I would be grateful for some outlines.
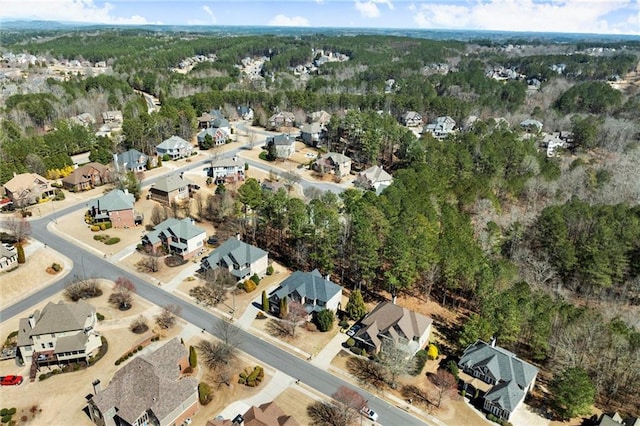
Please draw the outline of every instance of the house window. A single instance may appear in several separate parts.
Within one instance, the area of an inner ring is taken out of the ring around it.
[[[46,347],[46,346],[43,342],[41,345],[42,349],[45,349]]]
[[[53,342],[49,342],[48,344],[49,348],[53,348],[54,347]]]

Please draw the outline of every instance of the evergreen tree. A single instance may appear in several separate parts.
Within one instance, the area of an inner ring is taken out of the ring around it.
[[[288,314],[288,303],[287,296],[284,296],[280,301],[280,318],[286,318]]]
[[[363,299],[362,294],[359,290],[354,290],[351,294],[348,302],[346,307],[346,311],[350,318],[355,320],[359,320],[361,318],[367,313],[367,309]]]
[[[263,290],[262,293],[262,307],[263,311],[268,312],[269,312],[269,300],[267,294],[265,290]]]
[[[26,261],[24,248],[23,248],[22,244],[18,244],[17,247],[17,251],[18,263],[20,264],[24,264]]]

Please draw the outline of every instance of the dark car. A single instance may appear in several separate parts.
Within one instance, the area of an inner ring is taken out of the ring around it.
[[[7,376],[1,376],[0,379],[0,384],[1,386],[5,386],[20,385],[23,381],[23,376],[9,375]]]

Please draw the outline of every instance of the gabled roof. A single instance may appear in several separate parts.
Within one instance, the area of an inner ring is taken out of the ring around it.
[[[490,391],[486,393],[484,398],[512,413],[513,411],[524,396],[524,390],[519,387],[513,380],[508,382],[501,382],[494,386]]]
[[[146,162],[148,157],[148,156],[135,149],[129,149],[129,150],[119,154],[117,154],[117,160],[118,164],[128,164],[126,165],[136,164],[139,162]]]
[[[211,167],[213,168],[222,167],[226,168],[231,167],[243,167],[240,163],[233,158],[220,158],[222,159],[212,160],[211,163]]]
[[[22,173],[14,176],[14,177],[4,184],[4,187],[13,193],[23,190],[29,190],[35,185],[49,184],[48,180],[40,175],[35,173]]]
[[[311,123],[305,123],[301,128],[301,132],[304,133],[312,134],[319,133],[322,131],[322,127],[321,123],[317,122],[313,122]]]
[[[289,134],[280,133],[282,134],[275,135],[269,138],[268,139],[268,143],[273,142],[274,145],[279,146],[288,146],[294,143],[295,142],[295,138],[291,138]]]
[[[533,119],[526,119],[520,123],[521,128],[522,127],[535,127],[539,130],[541,130],[543,126],[543,123],[537,120]]]
[[[194,183],[191,180],[184,178],[181,174],[177,173],[166,175],[159,178],[153,186],[153,190],[169,193],[180,188],[183,188]]]
[[[347,156],[343,154],[334,152],[330,152],[321,156],[317,161],[323,162],[327,160],[329,160],[334,164],[340,164],[351,161],[351,159]]]
[[[0,258],[10,258],[17,257],[17,250],[12,250],[12,251],[8,249],[2,244],[0,244]]]
[[[403,119],[404,121],[418,119],[416,120],[421,120],[422,118],[421,114],[415,111],[408,111],[403,115]]]
[[[213,118],[213,116],[207,112],[204,112],[198,119],[199,122],[210,122]]]
[[[169,150],[178,149],[180,150],[185,149],[191,146],[189,142],[178,136],[174,135],[157,145],[156,148],[160,149]]]
[[[280,285],[271,295],[274,295],[281,299],[292,294],[296,291],[300,296],[313,301],[317,300],[326,302],[333,298],[336,294],[342,294],[342,287],[323,277],[317,269],[311,272],[296,271],[283,281]]]
[[[187,353],[185,348],[174,338],[154,352],[146,356],[138,356],[117,371],[109,384],[103,391],[99,391],[92,399],[103,415],[110,409],[115,408],[118,416],[130,424],[134,423],[145,411],[151,410],[157,419],[163,419],[173,411],[181,407],[184,402],[197,391],[197,379],[190,377],[179,377],[178,363]]]
[[[231,237],[227,240],[216,249],[202,261],[210,267],[215,268],[222,263],[228,267],[233,266],[237,266],[243,269],[246,265],[250,265],[269,254],[266,251],[246,243],[236,238]],[[233,270],[230,272],[233,274]]]
[[[319,110],[321,111],[316,111],[311,113],[310,116],[310,121],[313,122],[318,122],[321,124],[325,124],[329,122],[331,118],[331,114],[323,110]]]
[[[253,406],[249,408],[243,417],[245,426],[299,426],[299,423],[293,418],[285,414],[283,410],[273,402],[269,402],[261,405],[259,407]]]
[[[57,304],[50,302],[43,308],[42,312],[36,310],[34,314],[36,321],[35,325],[31,330],[27,330],[29,336],[63,332],[68,331],[75,331],[83,329],[87,318],[91,317],[95,312],[95,308],[81,300],[74,303],[66,303],[61,301]]]
[[[467,348],[459,362],[460,367],[471,369],[482,369],[485,373],[496,380],[499,384],[495,386],[488,394],[497,401],[503,401],[507,404],[512,401],[516,387],[520,392],[519,398],[513,400],[514,404],[518,403],[522,397],[526,388],[532,383],[538,373],[538,369],[532,365],[516,357],[516,355],[502,348],[491,345],[483,341],[479,340]],[[507,405],[501,406],[509,411],[513,410]],[[508,389],[504,387],[510,383],[514,383]]]
[[[62,179],[62,181],[71,184],[76,185],[80,183],[84,182],[91,178],[91,174],[95,171],[101,176],[105,175],[110,171],[107,167],[99,163],[91,162],[77,168],[70,174]]]
[[[192,219],[188,218],[181,219],[169,218],[155,226],[154,230],[148,232],[145,237],[150,243],[155,244],[163,240],[159,237],[162,235],[166,238],[170,237],[182,239],[189,240],[203,234],[206,236],[206,232],[192,223]]]
[[[211,126],[214,128],[218,128],[229,127],[229,122],[227,119],[223,118],[216,118],[211,122]]]
[[[387,182],[393,179],[391,175],[385,171],[382,167],[375,165],[361,172],[360,171],[360,175],[369,182],[373,184],[380,182]]]
[[[97,199],[89,201],[88,205],[89,209],[95,207],[100,211],[117,211],[134,209],[135,199],[134,195],[130,193],[126,193],[119,189],[118,190],[114,190]]]
[[[431,325],[432,321],[430,318],[388,301],[383,301],[374,308],[361,322],[363,326],[354,336],[363,340],[372,342],[376,348],[380,349],[380,340],[378,335],[385,335],[396,340],[401,337],[410,341],[423,335]]]

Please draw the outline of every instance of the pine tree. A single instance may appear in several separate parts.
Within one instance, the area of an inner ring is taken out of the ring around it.
[[[262,293],[262,307],[263,311],[268,312],[269,312],[269,300],[265,290],[263,290]]]
[[[26,261],[25,252],[23,246],[20,244],[18,244],[17,247],[17,251],[18,263],[20,264],[24,264]]]
[[[346,306],[346,311],[350,318],[354,320],[358,320],[364,316],[367,312],[366,306],[363,299],[362,294],[359,290],[355,289],[351,294],[348,302]]]
[[[288,303],[287,296],[284,296],[280,301],[280,318],[286,318],[288,314]]]

